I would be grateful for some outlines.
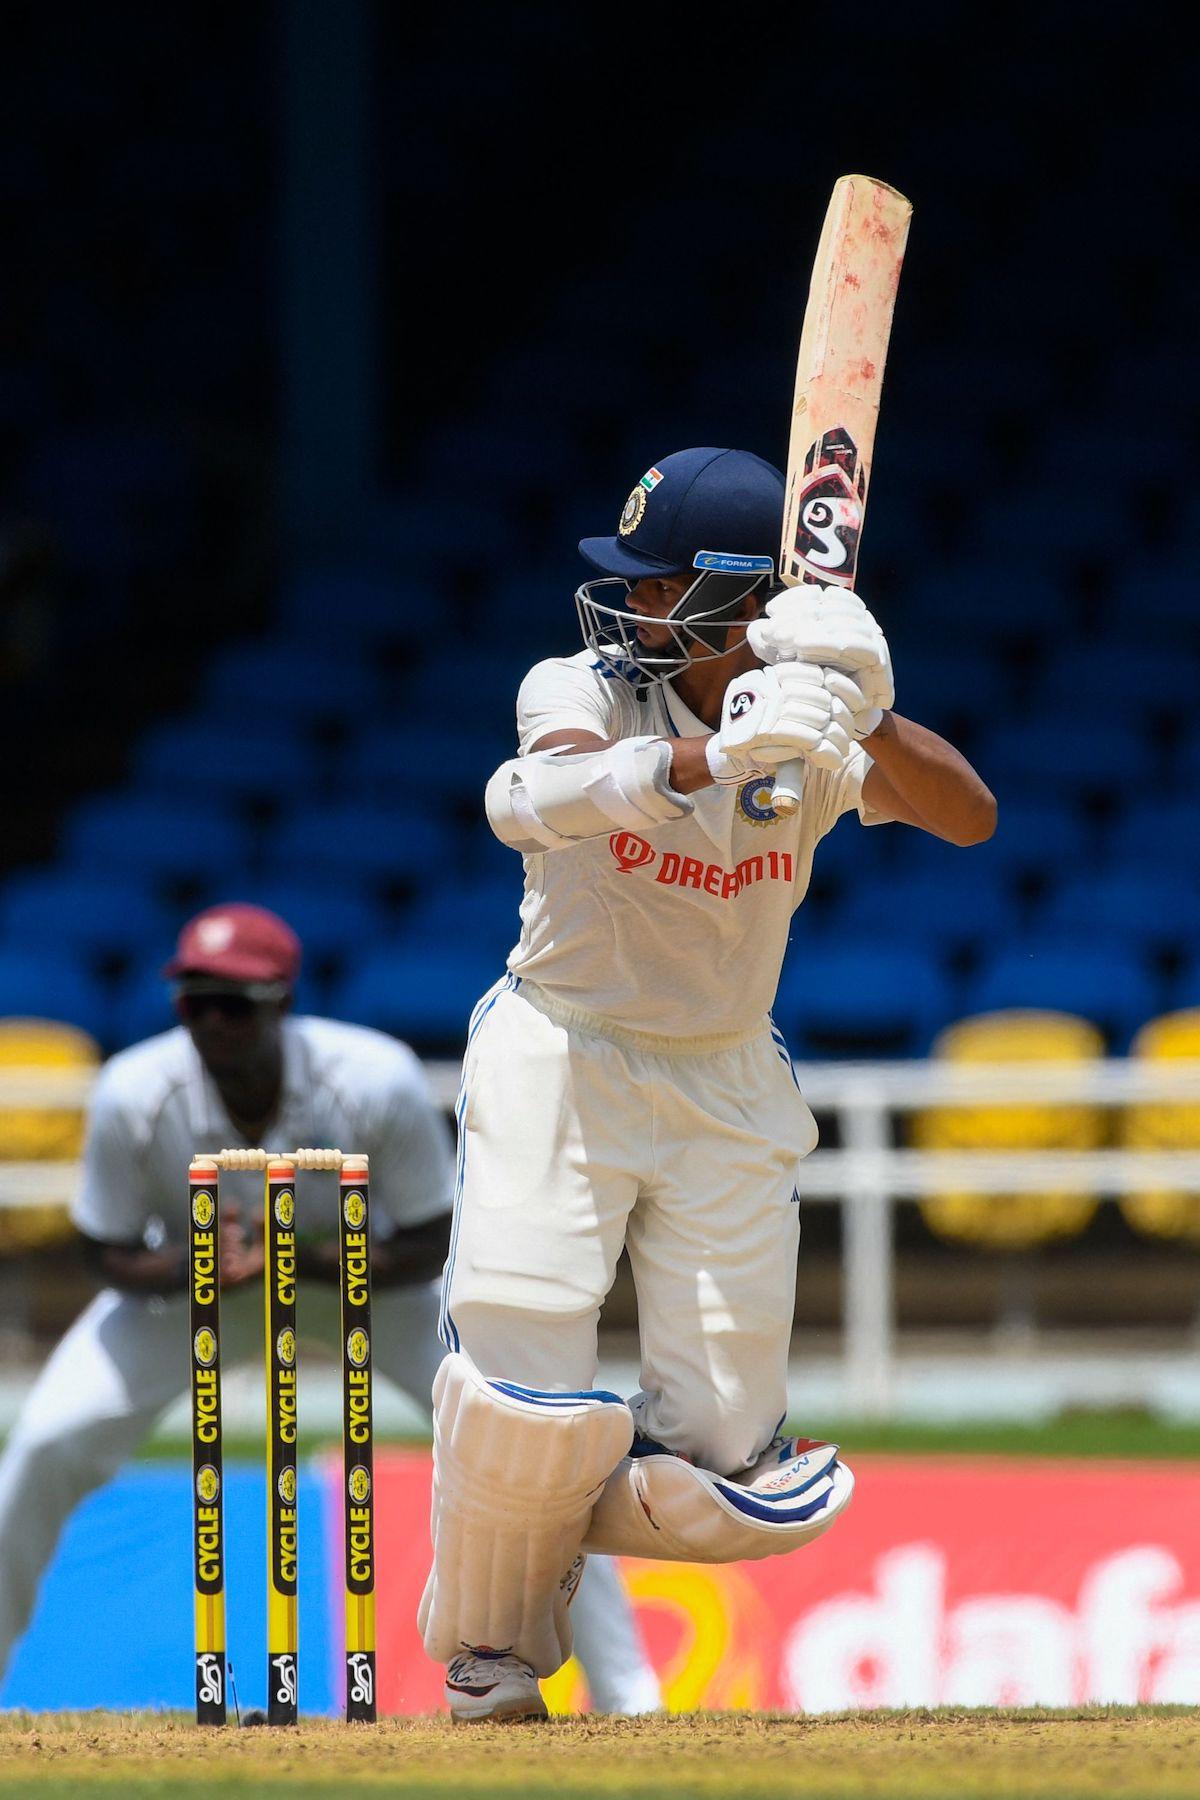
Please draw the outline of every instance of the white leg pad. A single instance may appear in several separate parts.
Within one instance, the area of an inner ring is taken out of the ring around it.
[[[549,1393],[483,1377],[465,1354],[455,1353],[443,1360],[434,1384],[433,1564],[417,1617],[426,1652],[444,1664],[466,1647],[509,1651],[530,1664],[540,1678],[554,1673],[570,1655],[572,1639],[566,1610],[578,1581],[577,1559],[593,1505],[606,1480],[628,1451],[633,1437],[632,1414],[623,1400],[609,1393]]]
[[[721,1478],[666,1452],[626,1458],[610,1477],[594,1508],[583,1548],[590,1553],[705,1563],[754,1560],[791,1551],[823,1534],[850,1502],[854,1485],[852,1472],[838,1460],[837,1446],[790,1439],[773,1444],[750,1470],[736,1477]]]

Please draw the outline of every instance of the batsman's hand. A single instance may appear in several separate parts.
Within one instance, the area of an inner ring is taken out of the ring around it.
[[[755,654],[771,666],[795,662],[808,662],[850,674],[860,699],[845,695],[854,715],[854,737],[862,739],[878,727],[884,709],[894,706],[895,692],[890,651],[884,633],[859,596],[846,588],[803,584],[775,596],[767,603],[764,616],[750,624],[746,638]]]
[[[853,716],[844,696],[830,682],[854,684],[846,678],[807,662],[790,662],[777,667],[751,671],[730,681],[725,693],[720,726],[705,748],[709,769],[717,785],[734,785],[801,756],[816,767],[834,771],[843,767],[853,740]]]

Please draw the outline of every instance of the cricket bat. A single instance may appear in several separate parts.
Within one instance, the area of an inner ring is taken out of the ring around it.
[[[791,419],[779,571],[786,586],[808,583],[854,585],[892,317],[912,210],[908,199],[881,181],[853,173],[835,182],[818,246],[802,328]],[[800,805],[806,764],[798,757],[778,768],[771,800],[776,812],[790,817]]]

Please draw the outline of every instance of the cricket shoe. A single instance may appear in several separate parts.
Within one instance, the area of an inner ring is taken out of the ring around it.
[[[453,1723],[508,1722],[546,1718],[548,1714],[533,1668],[526,1662],[507,1651],[496,1651],[484,1645],[466,1649],[452,1659],[447,1670],[445,1694]]]

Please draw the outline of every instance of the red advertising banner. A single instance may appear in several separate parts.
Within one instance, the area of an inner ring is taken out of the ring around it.
[[[621,1571],[669,1707],[802,1709],[811,1712],[862,1707],[1200,1701],[1200,1469],[1189,1466],[879,1458],[855,1458],[858,1489],[848,1514],[822,1539],[789,1557],[721,1567],[627,1561]],[[442,1673],[425,1658],[413,1621],[429,1563],[427,1451],[378,1456],[379,1684],[382,1710],[413,1713],[440,1708]],[[545,1686],[555,1710],[586,1706],[584,1679],[574,1662]]]

